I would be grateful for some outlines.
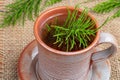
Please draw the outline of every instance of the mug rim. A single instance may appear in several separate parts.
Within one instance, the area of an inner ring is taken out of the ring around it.
[[[96,33],[96,34],[95,38],[91,44],[87,47],[81,50],[79,50],[68,52],[58,50],[53,48],[49,46],[45,43],[44,43],[40,37],[39,38],[39,34],[37,30],[37,29],[39,22],[44,16],[48,14],[52,11],[60,9],[65,9],[70,8],[68,9],[74,10],[74,7],[70,6],[58,6],[60,7],[55,7],[45,11],[40,14],[40,15],[35,22],[34,27],[34,34],[35,38],[40,45],[53,53],[55,53],[61,55],[67,55],[65,56],[71,55],[75,55],[84,53],[90,50],[95,46],[96,46],[97,42],[98,44],[100,31],[99,29]],[[93,20],[95,21],[96,26],[94,27],[98,28],[98,23],[94,17],[93,17],[91,13],[88,12],[88,16]],[[83,11],[81,10],[83,9],[79,9],[79,12]]]

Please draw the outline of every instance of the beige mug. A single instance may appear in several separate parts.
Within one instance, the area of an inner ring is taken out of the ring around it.
[[[35,36],[38,46],[38,68],[37,70],[42,80],[88,80],[88,75],[92,73],[89,73],[90,68],[92,64],[92,61],[97,61],[104,60],[108,59],[111,55],[115,54],[117,50],[117,45],[115,37],[108,33],[106,33],[98,31],[94,40],[88,47],[82,50],[75,51],[71,52],[66,52],[57,50],[50,47],[45,44],[44,41],[43,41],[46,34],[45,29],[44,31],[45,27],[44,26],[46,22],[52,18],[56,17],[57,16],[61,16],[67,13],[67,10],[65,6],[61,6],[63,7],[58,7],[50,9],[44,12],[40,15],[36,21],[34,28],[34,32]],[[96,47],[101,44],[105,44],[103,43],[107,43],[111,44],[111,46],[104,50],[98,51],[96,51]],[[94,17],[89,13],[88,16],[92,18],[91,19],[95,21]],[[71,10],[74,10],[74,8],[72,7],[67,7]],[[94,27],[98,28],[98,24],[96,21],[96,26]],[[83,10],[79,9],[79,13],[80,12]]]

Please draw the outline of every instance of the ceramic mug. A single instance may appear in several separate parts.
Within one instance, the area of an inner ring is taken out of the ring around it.
[[[117,45],[115,37],[108,33],[106,33],[98,31],[94,40],[88,47],[82,50],[75,51],[71,52],[66,52],[57,50],[52,48],[48,46],[44,43],[44,39],[46,35],[45,24],[46,22],[55,17],[60,16],[68,13],[67,12],[66,6],[61,6],[63,7],[58,7],[50,9],[44,12],[40,15],[36,21],[34,28],[34,32],[35,36],[38,46],[38,53],[38,69],[37,69],[42,80],[87,80],[88,77],[87,76],[93,61],[105,60],[107,59],[117,51]],[[107,43],[111,44],[111,46],[104,50],[100,51],[96,51],[96,47],[101,44],[105,44],[103,43]],[[93,16],[89,13],[88,16],[91,17],[92,20],[96,21]],[[67,7],[71,10],[74,10],[74,8],[72,7]],[[95,27],[98,28],[98,24],[97,21]],[[79,13],[80,12],[83,10],[79,9]]]

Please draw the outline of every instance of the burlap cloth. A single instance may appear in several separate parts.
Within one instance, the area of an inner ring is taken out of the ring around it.
[[[25,25],[24,27],[19,25],[18,25],[14,27],[9,27],[2,29],[0,29],[0,80],[18,80],[17,69],[18,59],[20,55],[20,54],[26,45],[31,42],[31,41],[35,39],[33,32],[34,21],[26,21]],[[114,35],[118,41],[119,46],[120,44],[120,18],[118,18],[114,20],[109,22],[109,23],[102,28],[102,31],[107,32],[108,32]],[[119,48],[117,53],[114,57],[110,58],[111,66],[112,67],[111,78],[110,80],[120,80],[120,52],[120,47],[117,48]],[[63,1],[54,5],[50,7],[48,7],[48,9],[52,7],[64,5],[70,5],[72,6],[80,2],[86,1],[84,0],[63,0]],[[106,14],[98,14],[91,12],[96,18],[99,23],[99,25],[109,16],[113,14],[116,10],[115,10],[111,12]],[[96,4],[105,0],[91,0],[92,1],[87,3],[83,3],[81,4],[82,8],[83,6],[92,7]],[[8,4],[12,2],[12,0],[5,0],[4,3],[4,4]]]

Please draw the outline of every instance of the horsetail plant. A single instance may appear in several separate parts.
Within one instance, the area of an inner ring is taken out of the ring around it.
[[[63,25],[61,25],[61,26],[57,24],[57,20],[56,19],[56,24],[52,25],[52,24],[50,25],[46,24],[48,31],[50,31],[54,29],[54,32],[53,37],[57,39],[56,40],[53,44],[57,44],[59,48],[60,47],[63,46],[64,43],[66,46],[66,51],[71,51],[79,42],[79,47],[86,48],[89,44],[87,43],[91,42],[91,36],[95,36],[96,32],[98,29],[95,28],[95,21],[92,20],[88,15],[88,11],[89,10],[85,9],[80,13],[82,14],[78,14],[78,7],[75,7],[75,9],[72,13],[68,8],[68,14],[66,19]]]

